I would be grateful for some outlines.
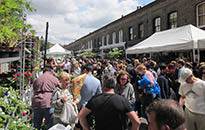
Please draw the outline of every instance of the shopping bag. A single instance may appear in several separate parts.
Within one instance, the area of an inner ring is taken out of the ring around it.
[[[78,114],[77,106],[72,104],[72,103],[69,102],[65,102],[61,113],[60,116],[60,120],[65,124],[73,124],[78,122],[78,116],[77,118]]]
[[[57,124],[55,125],[49,129],[47,130],[72,130],[72,127],[69,125],[68,124],[65,128],[65,126],[61,124]]]
[[[82,87],[86,77],[86,74],[83,74],[73,79],[72,82],[73,83],[72,87],[74,98],[74,100],[76,100],[80,94],[80,91]]]

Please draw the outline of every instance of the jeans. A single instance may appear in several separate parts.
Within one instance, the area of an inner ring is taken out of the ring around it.
[[[35,128],[39,130],[41,129],[41,125],[44,117],[45,119],[46,130],[47,129],[48,129],[53,126],[53,118],[54,108],[34,108],[33,111],[33,117],[34,115],[33,119],[34,127]]]

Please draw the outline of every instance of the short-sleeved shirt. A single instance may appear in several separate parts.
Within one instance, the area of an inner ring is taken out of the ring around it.
[[[51,74],[51,72],[45,72],[44,74],[40,76],[35,80],[33,84],[33,88],[34,94],[32,98],[32,108],[49,108],[51,107],[50,102],[52,94],[52,93],[57,86],[59,85],[59,81],[56,77]]]
[[[178,79],[180,77],[181,73],[185,68],[186,67],[183,67],[179,69],[178,72]]]
[[[87,74],[86,77],[86,78],[80,92],[81,99],[79,103],[78,104],[78,108],[81,109],[85,106],[90,99],[94,96],[102,93],[102,90],[100,81],[91,74]]]
[[[194,113],[201,114],[205,115],[205,81],[203,81],[200,79],[198,79],[195,83],[191,84],[186,83],[182,84],[181,85],[179,89],[179,93],[181,96],[185,96],[186,97],[185,100],[185,105],[188,110]]]
[[[66,70],[71,68],[71,63],[69,62],[65,63],[64,62],[63,69]]]
[[[96,130],[124,130],[126,127],[127,129],[126,122],[126,118],[127,120],[126,113],[129,112],[133,111],[131,106],[128,100],[125,98],[117,94],[104,94],[106,93],[95,96],[91,98],[91,99],[86,106],[86,108],[90,109],[92,112],[94,116],[96,123]]]

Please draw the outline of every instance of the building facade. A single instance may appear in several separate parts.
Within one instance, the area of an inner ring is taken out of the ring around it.
[[[158,31],[163,31],[169,29],[191,24],[201,29],[205,29],[205,0],[157,0],[143,7],[139,7],[133,12],[116,20],[97,30],[65,46],[66,49],[76,52],[83,51],[90,51],[106,53],[112,48],[116,47],[120,48],[125,49],[134,45],[149,37],[149,36]]]

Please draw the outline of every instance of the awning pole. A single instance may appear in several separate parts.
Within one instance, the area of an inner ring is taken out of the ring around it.
[[[200,62],[200,53],[199,44],[199,40],[197,41],[198,49],[197,47],[198,51],[197,54],[198,52],[198,65]]]
[[[125,57],[127,60],[127,55],[125,45],[124,45]]]
[[[193,47],[193,59],[194,63],[196,60],[195,53],[195,49]]]

